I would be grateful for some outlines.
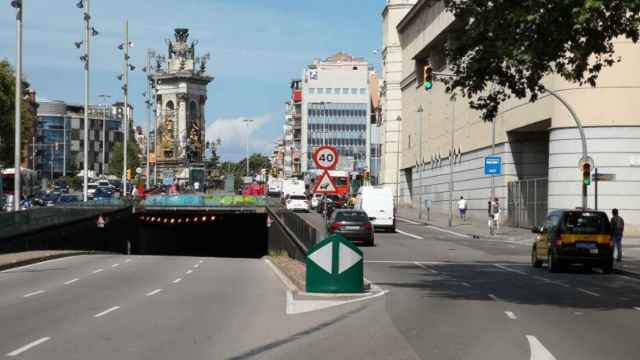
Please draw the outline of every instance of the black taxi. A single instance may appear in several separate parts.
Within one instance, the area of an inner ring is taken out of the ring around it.
[[[604,273],[611,273],[613,266],[613,243],[611,233],[611,226],[606,213],[600,211],[580,210],[557,210],[549,213],[546,217],[544,225],[533,228],[532,232],[538,234],[532,248],[531,260],[533,267],[541,267],[543,262],[547,263],[548,271],[553,272],[559,271],[569,264],[574,263],[580,263],[588,267],[600,267]]]

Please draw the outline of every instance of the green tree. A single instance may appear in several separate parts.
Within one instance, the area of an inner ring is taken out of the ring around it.
[[[109,168],[110,174],[116,176],[121,177],[123,173],[123,143],[115,143],[112,152],[112,156],[111,160],[109,164]],[[140,166],[139,155],[139,148],[137,144],[133,141],[129,140],[127,147],[127,167],[132,170],[132,175],[135,176],[135,169]]]
[[[249,162],[250,174],[254,175],[260,172],[261,169],[270,169],[271,167],[269,158],[263,155],[258,153],[253,153],[249,158]],[[242,175],[245,176],[246,174],[246,158],[241,160],[238,164]]]
[[[500,104],[512,97],[520,99],[528,97],[531,102],[535,101],[545,90],[541,83],[543,77],[556,73],[568,81],[595,86],[601,69],[611,66],[621,60],[616,56],[613,42],[616,38],[625,37],[636,43],[640,35],[640,0],[621,0],[613,1],[591,0],[542,0],[524,1],[502,0],[487,1],[481,0],[444,0],[446,9],[456,17],[444,47],[448,65],[455,76],[447,81],[447,92],[458,91],[468,98],[471,107],[482,112],[484,120],[491,121],[495,118]]]
[[[0,163],[7,167],[13,167],[14,160],[15,98],[15,72],[8,61],[4,60],[0,62]],[[34,114],[28,111],[29,107],[28,103],[22,99],[21,124],[22,128],[21,133],[22,148],[31,141],[32,125],[34,120]],[[22,85],[23,90],[29,88],[29,83],[23,80]]]

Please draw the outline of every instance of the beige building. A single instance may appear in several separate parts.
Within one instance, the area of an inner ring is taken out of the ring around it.
[[[453,163],[453,201],[463,196],[468,200],[470,213],[474,218],[484,220],[491,189],[491,178],[484,175],[484,158],[492,153],[492,125],[482,121],[479,115],[468,107],[467,100],[459,96],[455,103],[444,91],[444,85],[436,82],[433,90],[426,92],[421,86],[423,65],[428,63],[438,72],[446,72],[447,68],[441,50],[453,18],[445,12],[442,2],[419,0],[397,24],[402,61],[401,90],[401,203],[414,206],[431,206],[433,212],[448,213],[450,204],[449,177]],[[547,95],[533,103],[523,100],[512,100],[502,105],[495,126],[495,154],[503,159],[502,175],[495,177],[495,191],[507,216],[503,217],[508,224],[524,227],[539,223],[549,210],[581,206],[581,174],[578,169],[578,162],[581,157],[581,144],[579,134],[569,112],[560,102]],[[608,211],[615,207],[619,208],[631,234],[640,231],[640,111],[636,106],[640,93],[640,46],[621,38],[616,44],[617,55],[622,56],[622,62],[602,72],[596,88],[581,87],[553,75],[545,80],[545,86],[557,92],[573,107],[584,124],[589,154],[594,160],[599,172],[616,174],[616,181],[599,183],[598,209]],[[386,92],[387,120],[395,108],[390,106],[396,100],[389,87]],[[595,185],[588,187],[590,209],[595,207]],[[386,161],[384,174],[391,174],[390,161]],[[388,86],[393,72],[384,75]]]
[[[399,184],[399,169],[398,165],[401,148],[402,115],[401,82],[403,78],[402,64],[402,50],[397,29],[398,24],[417,1],[415,0],[387,0],[386,5],[382,13],[383,23],[383,47],[381,52],[382,60],[382,75],[383,83],[381,89],[381,97],[380,101],[382,117],[381,136],[381,158],[380,183],[390,188],[397,194],[397,184]]]

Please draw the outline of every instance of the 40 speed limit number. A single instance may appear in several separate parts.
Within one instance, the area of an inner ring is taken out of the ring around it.
[[[329,146],[322,146],[315,151],[313,158],[315,163],[318,168],[326,170],[331,170],[335,168],[338,162],[339,158],[338,153],[335,147]]]

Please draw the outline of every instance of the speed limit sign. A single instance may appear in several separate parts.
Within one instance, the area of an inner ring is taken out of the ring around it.
[[[326,145],[321,147],[316,150],[313,156],[314,162],[318,168],[326,170],[331,170],[335,168],[338,162],[339,158],[338,152],[335,147]]]

